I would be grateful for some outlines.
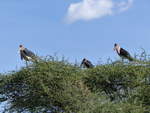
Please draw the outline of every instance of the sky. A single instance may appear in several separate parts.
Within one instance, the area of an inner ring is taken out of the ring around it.
[[[35,53],[40,56],[54,55],[56,53],[60,58],[63,56],[71,62],[75,62],[76,59],[79,63],[84,57],[90,60],[94,63],[92,64],[97,64],[97,61],[105,62],[107,58],[115,59],[119,59],[119,56],[113,51],[113,47],[114,43],[117,43],[130,52],[131,55],[135,54],[140,52],[140,48],[144,48],[150,54],[150,13],[149,14],[150,9],[149,4],[150,4],[150,0],[43,0],[0,0],[0,51],[1,55],[0,62],[0,73],[7,73],[11,71],[16,70],[25,65],[24,61],[21,61],[18,51],[18,46],[21,44]]]

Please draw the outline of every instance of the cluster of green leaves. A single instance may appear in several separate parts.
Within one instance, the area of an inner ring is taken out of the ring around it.
[[[32,64],[27,67],[23,68],[16,72],[9,73],[9,74],[0,76],[0,92],[1,96],[0,100],[5,101],[7,100],[10,104],[6,110],[8,112],[14,112],[14,111],[19,113],[23,112],[40,113],[83,113],[149,113],[150,109],[150,66],[147,60],[147,64],[127,63],[118,62],[114,63],[106,64],[97,66],[91,69],[82,69],[75,65],[71,64],[64,60],[60,61],[53,59],[46,59]]]

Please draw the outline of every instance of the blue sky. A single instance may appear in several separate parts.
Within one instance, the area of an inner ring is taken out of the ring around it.
[[[149,15],[150,7],[149,8],[150,0],[94,0],[95,3],[90,3],[91,0],[43,0],[0,0],[0,48],[1,54],[0,63],[1,65],[0,72],[6,72],[11,71],[17,69],[21,66],[26,65],[20,59],[18,52],[18,48],[19,44],[23,44],[26,47],[34,52],[40,56],[52,55],[57,52],[59,57],[64,55],[70,62],[74,62],[76,58],[79,62],[85,57],[91,60],[95,65],[100,58],[104,61],[109,57],[113,59],[119,59],[119,58],[112,48],[113,48],[114,43],[118,43],[124,48],[128,50],[131,54],[138,53],[141,47],[145,49],[150,54],[150,14]],[[96,3],[98,2],[101,4]]]

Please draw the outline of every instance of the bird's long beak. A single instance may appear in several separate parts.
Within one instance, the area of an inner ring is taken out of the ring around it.
[[[81,62],[80,67],[82,67],[83,63],[82,64]]]
[[[20,47],[18,50],[18,53],[20,53],[21,49]]]
[[[18,54],[20,54],[20,49],[19,47]]]

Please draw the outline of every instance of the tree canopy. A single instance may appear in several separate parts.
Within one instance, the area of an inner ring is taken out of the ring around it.
[[[111,63],[98,65],[93,68],[89,69],[82,69],[78,66],[70,63],[64,60],[60,61],[53,59],[46,59],[32,64],[17,71],[12,72],[6,75],[0,75],[0,92],[1,96],[0,101],[8,101],[10,104],[5,111],[12,113],[13,112],[24,113],[22,112],[41,113],[149,113],[150,109],[150,69],[149,60],[141,59],[141,61],[147,62],[147,64],[116,62]]]

